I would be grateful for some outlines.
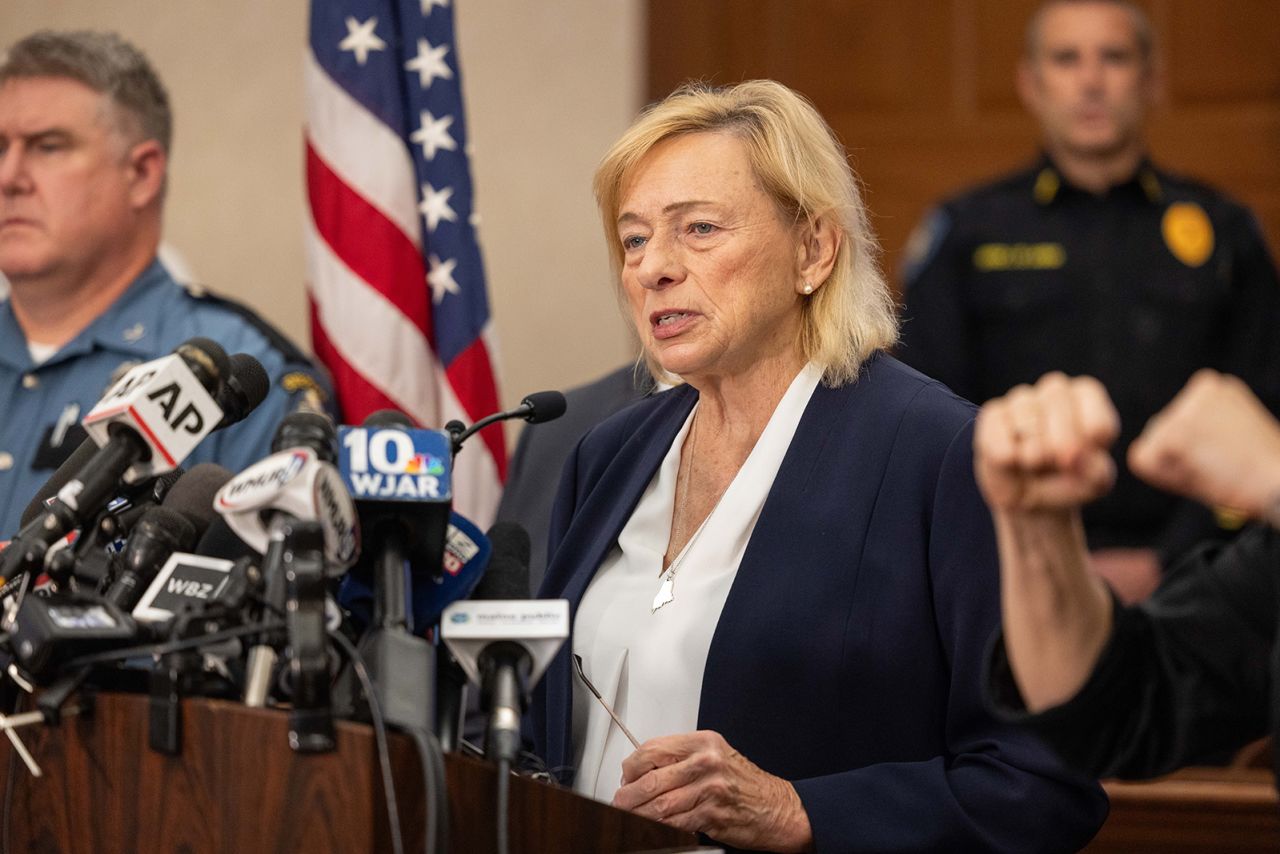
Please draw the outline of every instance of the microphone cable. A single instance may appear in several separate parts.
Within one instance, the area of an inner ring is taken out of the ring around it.
[[[497,854],[509,854],[509,790],[511,773],[511,765],[508,759],[502,757],[497,760],[496,801],[496,814]]]
[[[443,854],[448,850],[449,827],[444,758],[442,749],[434,734],[426,730],[416,728],[408,732],[415,742],[423,771],[426,805],[426,839],[424,845],[425,854],[436,852]]]
[[[391,766],[385,723],[372,681],[359,653],[349,639],[337,631],[328,630],[329,636],[349,662],[366,695],[374,733],[386,803],[393,854],[404,854],[399,817]],[[428,799],[428,842],[430,838],[430,799]]]
[[[417,727],[400,727],[414,742],[418,754],[423,777],[425,805],[424,854],[445,854],[448,850],[449,830],[447,790],[444,756],[438,740],[430,731]],[[379,760],[382,764],[382,747],[385,743],[385,723],[368,672],[357,649],[345,635],[331,631],[330,636],[351,664],[369,701],[369,712],[375,727],[375,737],[383,733],[379,749]],[[383,772],[384,786],[391,793],[392,787],[388,752],[386,767]],[[396,836],[400,833],[397,815],[390,818]],[[392,798],[388,798],[388,813],[392,813],[394,809]]]

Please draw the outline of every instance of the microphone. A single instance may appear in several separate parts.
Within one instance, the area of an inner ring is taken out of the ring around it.
[[[291,522],[285,540],[290,550],[285,559],[286,568],[287,678],[291,703],[288,734],[290,747],[299,752],[324,752],[334,749],[335,739],[330,692],[330,679],[325,610],[326,597],[323,532],[319,523],[308,521]]]
[[[406,624],[405,562],[409,564],[412,577],[426,582],[441,578],[450,513],[450,456],[447,436],[439,432],[415,429],[405,414],[390,409],[372,414],[361,428],[340,427],[339,469],[360,513],[361,528],[368,541],[378,545],[358,569],[371,566],[374,576],[374,623],[379,626],[403,628]]]
[[[256,358],[246,353],[237,353],[230,357],[230,375],[223,389],[223,393],[218,396],[218,403],[223,412],[223,418],[214,429],[221,429],[239,422],[260,405],[266,397],[270,388],[270,381],[266,370]]]
[[[221,347],[208,339],[194,338],[180,345],[173,354],[137,366],[126,373],[83,419],[82,424],[100,448],[57,493],[53,501],[22,529],[0,559],[0,575],[5,581],[39,566],[51,544],[93,517],[105,505],[123,477],[129,483],[174,470],[223,415],[213,396],[219,392],[231,366]]]
[[[324,532],[327,575],[339,575],[354,562],[359,552],[359,528],[354,504],[336,468],[322,458],[332,443],[325,442],[312,419],[321,419],[327,424],[329,436],[333,436],[333,428],[326,416],[305,412],[295,412],[285,417],[274,444],[279,444],[281,435],[312,444],[302,444],[274,453],[237,474],[218,492],[213,504],[234,534],[260,554],[267,554],[276,520],[283,515],[296,519],[320,521]]]
[[[528,600],[528,562],[531,549],[528,534],[519,524],[497,522],[488,533],[494,547],[489,569],[474,598],[448,606],[441,619],[442,638],[472,683],[481,686],[481,708],[487,717],[486,756],[500,762],[514,762],[520,746],[520,721],[527,706],[530,687],[538,681],[569,633],[568,600]],[[480,599],[492,595],[502,599]]]
[[[448,605],[471,596],[484,575],[492,550],[489,539],[473,522],[451,511],[446,535],[442,571],[435,573],[413,573],[409,599],[413,632],[420,635],[438,623],[442,613]],[[363,560],[342,579],[338,595],[338,603],[354,615],[358,623],[375,624],[373,613],[374,592],[367,572],[361,572]],[[362,536],[366,542],[374,540],[362,521]]]
[[[213,503],[215,495],[231,477],[231,473],[220,465],[205,463],[195,467],[173,485],[161,506],[147,509],[134,527],[121,558],[121,570],[105,595],[107,600],[129,612],[136,606],[144,591],[174,553],[190,551],[216,518]]]
[[[92,438],[86,438],[46,481],[27,505],[20,519],[20,528],[24,528],[37,518],[45,508],[48,500],[54,497],[63,486],[84,469],[100,448]]]
[[[445,543],[451,500],[449,439],[441,432],[416,429],[404,414],[389,410],[372,414],[360,428],[341,427],[339,467],[360,511],[362,529],[375,548],[366,558],[373,574],[373,623],[357,646],[370,673],[384,717],[393,724],[429,734],[434,715],[434,659],[429,642],[410,633],[407,625],[406,564],[414,580],[414,591],[443,575]]]
[[[212,524],[219,518],[214,506],[216,495],[233,476],[232,472],[220,465],[213,463],[202,463],[195,466],[175,482],[163,499],[162,506],[181,513],[195,528],[197,540],[203,537]]]
[[[286,415],[282,420],[273,438],[271,449],[274,453],[296,448],[308,448],[315,452],[317,458],[327,463],[335,463],[338,457],[336,444],[337,438],[332,420],[326,414],[305,410],[297,410]]]
[[[514,409],[497,413],[487,416],[467,428],[461,421],[453,420],[447,423],[445,428],[452,438],[452,451],[456,455],[464,441],[476,432],[496,422],[519,418],[533,424],[542,423],[556,419],[563,415],[568,407],[565,397],[560,391],[551,390],[532,393],[524,398],[519,406]]]
[[[497,522],[490,529],[488,537],[492,545],[491,569],[480,582],[471,598],[478,600],[528,600],[531,596],[529,567],[531,556],[531,542],[528,532],[517,522]]]
[[[214,507],[221,513],[231,532],[265,557],[262,572],[267,601],[281,610],[285,604],[285,555],[300,544],[290,543],[294,532],[302,522],[317,522],[324,544],[324,566],[326,575],[338,575],[355,561],[359,550],[359,526],[354,504],[337,469],[322,458],[333,454],[335,434],[331,420],[317,413],[296,412],[286,416],[276,434],[273,446],[292,446],[272,454],[236,475],[218,492]],[[264,706],[277,654],[269,643],[259,642],[251,649],[246,675],[245,703],[252,707]]]
[[[230,376],[217,400],[224,416],[214,429],[223,429],[242,420],[264,400],[269,389],[269,381],[261,364],[252,355],[239,353],[230,357]],[[82,471],[98,450],[98,444],[90,437],[84,441],[54,472],[39,489],[22,513],[20,525],[25,527],[40,514],[48,500],[54,496],[74,477]],[[148,484],[145,489],[153,488]]]
[[[150,582],[173,553],[190,549],[197,539],[195,526],[177,511],[160,506],[148,509],[134,527],[121,558],[121,570],[103,598],[126,611],[131,611],[141,596],[144,586]]]

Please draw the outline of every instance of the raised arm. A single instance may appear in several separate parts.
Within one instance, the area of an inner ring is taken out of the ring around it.
[[[1263,519],[1275,525],[1280,519],[1280,424],[1241,379],[1206,369],[1196,373],[1176,398],[1149,422],[1141,435],[1129,448],[1128,463],[1133,472],[1151,484],[1213,506],[1229,508],[1254,519]]]
[[[1035,712],[1072,698],[1088,678],[1111,631],[1112,604],[1104,583],[1088,570],[1089,561],[1079,507],[1108,491],[1115,478],[1114,465],[1107,451],[1120,430],[1117,414],[1101,384],[1089,377],[1072,378],[1052,372],[1031,386],[1020,386],[985,405],[979,415],[974,439],[976,476],[995,523],[1001,568],[1001,597],[1005,644],[1012,673],[1028,709]]]

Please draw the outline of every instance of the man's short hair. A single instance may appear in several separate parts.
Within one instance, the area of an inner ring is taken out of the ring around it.
[[[1042,0],[1030,20],[1025,31],[1024,51],[1027,59],[1033,59],[1038,48],[1044,18],[1048,10],[1053,7],[1067,5],[1081,5],[1087,3],[1105,3],[1122,9],[1129,14],[1140,53],[1144,61],[1150,62],[1154,55],[1155,41],[1154,31],[1148,16],[1142,8],[1130,0]]]
[[[135,121],[141,139],[155,139],[168,154],[172,135],[172,117],[169,96],[155,71],[143,53],[116,34],[91,31],[58,32],[45,30],[34,33],[13,44],[0,60],[0,85],[17,78],[53,77],[73,79],[108,97]]]

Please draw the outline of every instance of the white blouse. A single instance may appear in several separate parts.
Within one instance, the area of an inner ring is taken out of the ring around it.
[[[657,736],[691,732],[696,730],[703,674],[711,638],[754,527],[802,415],[820,379],[822,370],[810,363],[794,378],[748,457],[709,516],[673,562],[675,569],[671,601],[654,612],[655,599],[663,582],[662,559],[668,546],[682,446],[697,408],[690,413],[657,472],[583,596],[573,626],[573,653],[581,657],[585,674],[640,742]],[[576,792],[610,802],[621,780],[621,763],[635,749],[575,674],[573,693],[573,740]]]

